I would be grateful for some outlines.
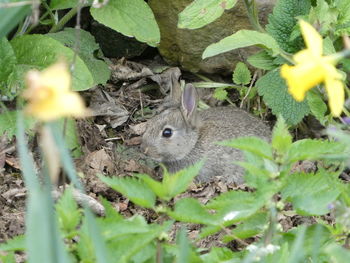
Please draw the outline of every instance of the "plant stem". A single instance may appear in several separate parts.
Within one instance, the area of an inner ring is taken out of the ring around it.
[[[69,12],[65,14],[57,24],[53,26],[49,32],[50,33],[54,33],[58,31],[63,28],[64,25],[75,15],[76,15],[78,9],[77,7],[73,7]]]
[[[244,3],[247,10],[248,18],[250,22],[254,29],[260,32],[265,32],[264,28],[260,25],[258,13],[257,7],[255,1],[256,0],[244,0]]]

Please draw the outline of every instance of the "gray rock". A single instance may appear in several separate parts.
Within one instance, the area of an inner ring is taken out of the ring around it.
[[[234,8],[225,11],[223,15],[213,22],[199,29],[191,30],[177,28],[178,14],[193,1],[191,0],[179,0],[175,1],[163,0],[149,0],[148,2],[154,13],[161,32],[161,41],[159,50],[164,59],[170,64],[175,65],[179,65],[192,72],[219,73],[227,74],[232,72],[236,62],[244,60],[257,49],[255,48],[248,48],[232,51],[202,60],[201,56],[206,47],[232,34],[241,29],[252,29],[251,25],[247,16],[243,1],[239,1]],[[266,24],[268,14],[272,11],[273,6],[276,0],[256,0],[259,10],[260,20],[262,24]]]

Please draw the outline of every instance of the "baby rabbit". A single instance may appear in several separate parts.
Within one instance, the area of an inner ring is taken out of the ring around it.
[[[225,182],[230,183],[243,184],[244,169],[232,163],[235,161],[243,161],[243,155],[241,151],[230,147],[217,145],[215,142],[226,140],[242,136],[258,136],[268,141],[271,135],[271,131],[261,120],[246,112],[238,108],[232,107],[222,107],[212,108],[201,111],[197,111],[197,99],[195,87],[191,84],[186,84],[183,93],[178,85],[172,92],[171,103],[167,102],[167,106],[157,115],[148,121],[146,126],[146,130],[143,136],[141,147],[145,153],[155,160],[163,163],[172,174],[205,158],[205,164],[201,169],[199,174],[196,178],[197,182],[208,182],[213,181],[219,175]]]

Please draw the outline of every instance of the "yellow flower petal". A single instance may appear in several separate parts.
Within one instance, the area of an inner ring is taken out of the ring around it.
[[[23,94],[23,95],[28,101],[25,111],[29,114],[43,121],[49,121],[63,117],[71,116],[74,117],[84,117],[88,112],[85,107],[82,99],[78,93],[70,91],[71,77],[66,65],[63,63],[58,63],[49,67],[41,72],[32,70],[27,73],[26,79],[28,88]]]
[[[300,101],[304,100],[306,92],[324,80],[324,73],[323,75],[324,68],[320,65],[310,62],[308,63],[302,64],[294,66],[284,65],[281,68],[281,76],[286,79],[289,89],[289,93],[293,96],[295,100]]]
[[[345,95],[344,92],[344,87],[342,81],[335,79],[331,78],[327,78],[325,81],[325,85],[328,96],[329,101],[329,105],[332,115],[337,117],[341,114],[343,110],[344,100]]]
[[[323,53],[323,44],[321,35],[308,23],[302,20],[299,21],[299,22],[303,38],[308,50],[315,56],[321,56]]]

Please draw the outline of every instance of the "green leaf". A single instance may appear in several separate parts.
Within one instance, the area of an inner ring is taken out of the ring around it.
[[[8,251],[6,252],[13,251],[24,251],[26,247],[25,244],[25,235],[18,235],[20,236],[16,236],[11,239],[7,240],[5,243],[1,243],[0,246],[0,251]]]
[[[234,261],[235,257],[234,252],[228,248],[224,247],[213,247],[210,251],[209,253],[204,253],[206,254],[201,255],[201,258],[204,260],[202,261],[208,263],[213,262],[224,262],[237,263],[241,261]]]
[[[0,136],[6,133],[9,139],[13,139],[12,138],[17,132],[17,124],[16,126],[17,120],[17,111],[7,111],[1,114],[0,115]],[[33,128],[35,123],[35,120],[31,118],[25,118],[24,121],[25,130],[28,131],[28,130]]]
[[[11,95],[11,91],[7,86],[7,81],[9,76],[14,70],[15,66],[17,62],[13,49],[8,40],[4,37],[0,39],[0,92],[2,96],[6,96],[10,97]]]
[[[240,62],[238,62],[233,73],[233,77],[232,78],[234,83],[235,83],[238,85],[246,85],[250,83],[251,79],[251,74],[248,68],[244,63]]]
[[[91,8],[90,11],[94,19],[103,24],[129,37],[134,37],[138,40],[146,43],[151,46],[156,46],[160,41],[160,32],[152,11],[145,1],[141,0],[110,0],[107,5],[100,8]]]
[[[216,88],[214,92],[213,97],[218,100],[223,100],[227,99],[227,96],[228,92],[224,89],[226,88]]]
[[[133,202],[138,205],[143,207],[150,208],[154,207],[155,203],[155,195],[146,184],[142,181],[135,178],[129,177],[108,177],[100,175],[99,177],[102,181],[115,190],[121,193],[127,197]]]
[[[286,85],[284,79],[281,78],[278,70],[275,70],[268,73],[259,79],[256,84],[258,88],[258,93],[262,96],[264,101],[271,109],[273,114],[275,114],[277,117],[280,113],[285,120],[287,124],[291,125],[295,125],[299,123],[310,111],[307,101],[299,102],[295,101],[289,93]]]
[[[311,90],[306,93],[307,97],[307,101],[311,112],[322,125],[325,125],[326,121],[326,119],[325,115],[327,111],[327,106],[323,99],[322,98],[321,94],[314,89]]]
[[[72,63],[74,59],[74,51],[66,47],[61,43],[45,35],[37,35],[26,35],[19,37],[17,37],[11,41],[12,46],[16,56],[18,64],[22,64],[30,66],[31,68],[42,69],[51,65],[61,58],[65,58],[68,63]],[[74,70],[72,73],[73,76],[72,85],[73,90],[77,91],[89,89],[94,85],[93,77],[86,65],[79,57],[76,57]]]
[[[102,84],[106,83],[110,76],[110,71],[108,66],[103,60],[99,60],[94,57],[94,52],[99,49],[99,47],[94,38],[89,32],[72,28],[66,28],[62,31],[57,33],[51,33],[46,35],[60,42],[69,48],[74,49],[76,44],[77,38],[77,34],[79,34],[79,38],[80,44],[78,52],[79,57],[83,60],[85,64],[88,68],[94,79],[93,85]]]
[[[56,204],[56,209],[59,219],[59,223],[61,228],[65,233],[69,235],[72,232],[76,230],[76,228],[80,222],[82,216],[77,204],[73,197],[72,190],[71,188],[67,188]]]
[[[247,58],[247,62],[254,67],[259,68],[257,69],[270,70],[274,69],[277,67],[274,62],[274,57],[271,56],[266,50],[262,50],[255,54],[250,56]]]
[[[0,8],[0,15],[1,19],[0,28],[0,39],[4,37],[24,19],[31,11],[31,3],[26,4],[28,5],[23,5],[12,7],[4,8]],[[12,3],[19,2],[23,2],[20,0],[13,0],[11,1],[5,1],[7,2]],[[5,3],[2,0],[1,3]]]
[[[288,163],[293,163],[297,161],[304,160],[314,160],[325,159],[329,155],[344,154],[346,149],[345,145],[339,142],[320,140],[305,139],[294,142],[290,148],[287,154],[286,159]]]
[[[296,211],[302,215],[321,215],[329,213],[328,205],[332,202],[336,200],[340,193],[341,192],[338,188],[334,187],[335,181],[334,176],[323,170],[321,170],[315,174],[293,174],[287,177],[287,182],[286,180],[285,186],[282,190],[282,197],[292,202],[293,207]]]
[[[274,127],[272,137],[272,146],[279,154],[283,155],[288,151],[292,144],[292,137],[288,130],[288,128],[285,123],[284,119],[281,117],[279,117]]]
[[[177,245],[179,249],[178,251],[177,260],[179,262],[190,262],[190,243],[188,239],[186,234],[186,230],[182,227],[178,233],[177,234]]]
[[[214,225],[218,223],[219,222],[215,219],[214,215],[210,214],[199,202],[197,199],[191,198],[184,198],[176,202],[174,211],[169,211],[168,214],[171,217],[179,221],[192,223],[210,225]]]
[[[195,29],[200,28],[214,21],[218,18],[223,14],[225,10],[231,9],[236,4],[237,0],[195,0],[190,4],[179,14],[178,27],[179,28]]]
[[[261,46],[272,51],[273,56],[277,55],[280,51],[279,47],[277,43],[274,38],[267,34],[251,30],[240,30],[232,35],[225,38],[216,43],[209,45],[205,50],[202,56],[203,59],[210,57],[229,51],[236,49],[256,45]]]
[[[255,154],[261,157],[271,160],[273,160],[272,153],[272,149],[268,142],[260,138],[256,137],[247,136],[245,137],[240,137],[233,139],[217,143],[217,144],[221,145],[228,146],[250,152]]]
[[[299,50],[303,47],[303,41],[301,37],[298,37],[292,40],[291,41],[290,37],[297,23],[296,17],[308,14],[311,4],[309,0],[279,0],[273,9],[273,13],[269,15],[268,20],[269,23],[266,27],[267,32],[276,40],[281,48],[285,51],[290,53],[294,53]]]
[[[193,180],[198,174],[204,163],[203,161],[202,161],[195,164],[177,172],[174,174],[169,174],[165,169],[163,179],[161,183],[153,179],[149,175],[138,174],[137,176],[142,179],[149,188],[161,199],[168,201],[177,195],[185,191]]]
[[[331,260],[330,262],[339,263],[343,263],[345,258],[350,258],[350,251],[347,249],[335,243],[331,243],[326,247],[325,252],[327,253]]]
[[[265,230],[268,222],[268,216],[266,212],[258,212],[252,216],[242,222],[242,223],[238,225],[232,230],[232,234],[236,237],[241,239],[245,239],[259,234]],[[228,236],[224,238],[224,242],[228,242],[232,240],[232,236],[230,237],[229,238]]]

